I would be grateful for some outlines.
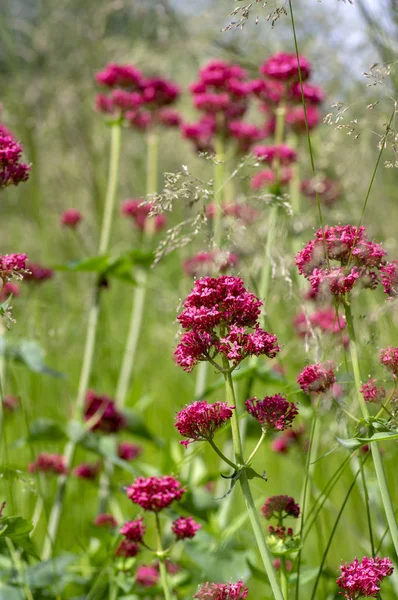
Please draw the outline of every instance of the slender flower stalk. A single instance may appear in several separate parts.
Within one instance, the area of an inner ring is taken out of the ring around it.
[[[165,563],[165,557],[163,548],[162,543],[161,535],[160,520],[158,512],[155,513],[156,523],[157,545],[160,579],[163,590],[165,600],[171,600],[172,597],[169,585],[167,571]]]
[[[391,536],[396,553],[398,556],[398,526],[394,511],[394,509],[390,494],[379,447],[377,441],[370,444],[375,469],[381,497],[390,531]],[[361,381],[360,365],[357,348],[357,343],[350,305],[347,299],[344,304],[348,333],[350,338],[350,351],[356,391],[364,418],[368,417],[368,413],[367,408],[360,390],[362,386]]]
[[[115,204],[119,169],[121,142],[121,121],[115,121],[111,126],[111,142],[108,181],[98,253],[103,254],[108,251]],[[97,281],[94,287],[92,300],[88,318],[83,359],[76,401],[74,407],[74,418],[80,419],[84,408],[85,396],[89,383],[92,370],[100,310],[100,296],[101,290]],[[76,441],[70,441],[66,446],[64,453],[68,473],[59,477],[56,495],[49,517],[47,533],[43,549],[43,560],[47,560],[51,557],[58,533],[68,476],[76,450]]]
[[[280,573],[281,587],[283,595],[285,600],[288,600],[288,578],[286,562],[286,557],[282,556],[280,560],[281,560],[280,567]]]
[[[223,213],[222,203],[224,195],[224,166],[225,158],[224,143],[221,135],[217,135],[215,142],[215,148],[216,150],[214,168],[214,201],[215,205],[214,226],[214,242],[217,248],[219,247],[222,239],[222,211]]]

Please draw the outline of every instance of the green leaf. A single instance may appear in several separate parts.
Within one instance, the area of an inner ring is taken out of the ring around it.
[[[109,265],[110,260],[108,255],[102,255],[100,256],[91,257],[87,259],[77,260],[71,261],[63,265],[56,265],[52,267],[55,270],[62,271],[81,272],[102,273]]]
[[[46,374],[55,377],[65,377],[62,373],[56,371],[46,366],[44,359],[45,354],[40,345],[35,341],[28,340],[12,341],[2,335],[0,338],[0,354],[16,362],[21,363],[28,367],[31,371]]]
[[[12,540],[14,544],[21,548],[31,555],[40,560],[40,558],[32,541],[29,535],[33,528],[33,523],[19,516],[12,516],[8,517],[4,517],[0,518],[0,526],[1,534]]]
[[[352,438],[348,439],[336,438],[339,443],[343,446],[351,450],[354,450],[364,445],[374,442],[387,441],[391,440],[398,439],[398,432],[392,431],[389,433],[381,432],[373,434],[371,437],[365,438],[360,437]]]
[[[0,583],[0,600],[25,600],[26,596],[20,588],[12,586],[7,585],[1,582]]]
[[[66,567],[70,565],[76,558],[76,555],[70,554],[69,553],[58,556],[53,559],[43,562],[25,569],[25,579],[28,586],[35,589],[40,588],[44,588],[56,584],[65,573]]]
[[[66,435],[62,427],[54,420],[46,418],[39,418],[31,423],[29,427],[29,432],[27,436],[19,439],[14,442],[13,447],[21,447],[28,443],[40,441],[61,441],[65,439]]]

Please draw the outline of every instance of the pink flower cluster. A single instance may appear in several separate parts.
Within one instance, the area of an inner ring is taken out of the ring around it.
[[[145,77],[142,72],[132,65],[121,65],[110,62],[104,70],[98,73],[96,77],[97,83],[106,87],[110,90],[109,95],[101,93],[97,95],[96,104],[97,110],[123,118],[134,128],[145,130],[154,125],[162,125],[171,127],[180,125],[180,115],[168,107],[179,98],[180,90],[178,86],[172,82],[160,77]]]
[[[186,331],[182,336],[175,352],[175,360],[185,371],[190,372],[199,361],[209,360],[221,370],[224,368],[213,361],[219,353],[233,363],[233,369],[245,358],[252,355],[259,356],[264,354],[272,358],[278,353],[279,349],[276,337],[261,329],[258,324],[258,318],[260,314],[261,302],[255,295],[245,289],[241,278],[225,275],[217,278],[207,277],[197,280],[192,291],[184,302],[182,313],[178,316],[178,321]]]
[[[117,447],[117,451],[119,458],[127,461],[131,461],[137,458],[141,454],[143,450],[141,446],[127,442],[120,442]]]
[[[303,443],[303,437],[305,432],[305,428],[301,424],[298,428],[285,430],[281,435],[272,441],[271,447],[273,452],[284,454],[287,454],[292,447],[296,445],[300,446],[305,446]]]
[[[203,400],[201,401],[196,401],[189,405],[178,413],[176,418],[175,425],[179,433],[189,439],[179,442],[185,446],[196,441],[205,441],[213,438],[214,434],[226,423],[231,419],[233,407],[228,406],[227,402],[217,402],[210,404]]]
[[[300,507],[294,500],[292,497],[285,495],[274,495],[276,496],[268,497],[261,510],[264,517],[268,520],[274,518],[280,522],[287,517],[291,517],[298,518],[300,514]]]
[[[386,253],[380,245],[367,240],[365,227],[358,228],[350,225],[345,226],[325,227],[324,230],[320,229],[315,233],[315,239],[310,241],[296,257],[295,262],[299,272],[308,279],[314,292],[327,291],[334,295],[341,295],[351,291],[357,281],[361,282],[362,286],[373,289],[379,283],[379,273],[385,262]]]
[[[192,516],[188,517],[180,517],[173,521],[172,526],[172,530],[178,540],[191,539],[195,536],[196,532],[201,529],[201,525],[195,522]]]
[[[342,195],[342,189],[338,181],[323,176],[323,177],[316,178],[302,181],[301,188],[302,193],[315,202],[317,194],[321,203],[328,207],[332,206],[339,200]]]
[[[318,329],[324,332],[338,334],[346,327],[346,322],[340,314],[336,314],[336,310],[331,307],[327,307],[318,310],[314,313],[310,315],[306,315],[304,312],[300,312],[293,320],[294,326],[299,336],[304,337],[310,334],[312,329]]]
[[[365,402],[371,402],[380,403],[385,399],[386,395],[386,389],[382,386],[377,386],[374,379],[369,379],[368,382],[364,383],[360,389],[360,391],[362,394]]]
[[[0,277],[4,285],[12,278],[15,277],[21,279],[24,275],[26,278],[27,272],[27,267],[26,263],[27,255],[25,254],[12,254],[0,256]]]
[[[64,456],[56,454],[51,454],[43,452],[44,453],[40,453],[34,462],[29,464],[28,468],[29,472],[33,473],[38,472],[50,472],[59,475],[65,474],[69,471],[66,465],[66,461]]]
[[[137,569],[135,576],[135,580],[137,584],[143,587],[152,587],[158,583],[160,577],[158,569],[156,567],[149,565],[140,565]]]
[[[377,598],[380,590],[380,585],[384,578],[392,575],[394,569],[391,560],[387,558],[382,559],[378,557],[372,558],[364,557],[360,562],[356,557],[353,562],[341,566],[341,574],[335,583],[343,590],[346,600],[356,600],[369,597]]]
[[[285,144],[278,145],[271,145],[267,146],[263,145],[254,147],[253,150],[254,155],[260,160],[271,165],[277,161],[283,165],[289,165],[297,160],[297,155],[296,151]]]
[[[2,132],[0,132],[0,190],[12,185],[16,185],[27,180],[29,176],[30,166],[20,161],[22,153],[22,146],[14,140],[11,135],[6,135]]]
[[[270,397],[265,397],[261,400],[255,397],[245,401],[247,412],[258,421],[264,431],[275,430],[282,431],[290,427],[294,419],[298,414],[298,410],[295,404],[287,400],[278,394]]]
[[[226,203],[222,205],[222,212],[224,216],[228,217],[232,217],[246,225],[252,224],[258,220],[261,215],[256,209],[247,204],[233,203]],[[208,219],[213,219],[215,215],[216,211],[216,205],[213,203],[209,203],[206,208],[206,215]]]
[[[170,476],[164,476],[160,477],[155,476],[146,478],[141,477],[137,478],[133,484],[127,488],[127,496],[132,502],[141,506],[144,510],[158,512],[169,506],[172,502],[180,500],[186,490],[178,480]]]
[[[380,270],[380,275],[382,284],[385,292],[388,296],[390,298],[396,297],[398,294],[398,261],[394,260],[382,266]]]
[[[107,513],[101,513],[96,517],[94,521],[94,525],[98,527],[106,527],[112,529],[116,527],[117,526],[117,522],[115,518],[111,514]]]
[[[298,377],[297,380],[302,390],[306,393],[314,392],[321,393],[330,389],[335,382],[334,365],[328,361],[324,363],[318,363],[305,367]]]
[[[11,281],[7,281],[0,292],[0,301],[3,302],[7,300],[10,296],[16,297],[20,296],[21,291],[19,285],[16,283]]]
[[[83,217],[82,213],[77,209],[72,208],[65,210],[62,214],[60,219],[61,225],[74,229],[78,226],[81,221]]]
[[[239,582],[226,584],[220,583],[206,583],[200,586],[193,598],[197,600],[243,600],[247,598],[248,594],[248,588],[244,585],[242,581],[237,581]]]
[[[126,538],[121,541],[116,549],[115,554],[117,556],[125,558],[134,557],[140,552],[140,545]]]
[[[144,201],[140,199],[126,199],[122,205],[122,212],[123,216],[131,218],[137,229],[144,231],[149,223],[148,219],[150,218],[151,214],[155,207],[153,203]],[[151,221],[153,222],[155,231],[157,232],[163,229],[166,224],[166,217],[162,214],[156,214]]]
[[[398,347],[388,346],[387,348],[380,351],[380,361],[382,365],[390,371],[391,371],[394,377],[397,377],[398,373]]]
[[[105,395],[98,395],[94,390],[89,390],[86,395],[86,404],[84,417],[86,422],[89,422],[90,431],[100,431],[104,433],[115,433],[126,426],[126,421],[124,416],[117,408],[113,399]]]
[[[82,479],[92,480],[96,479],[100,471],[100,466],[98,463],[92,464],[87,463],[83,463],[78,465],[73,469],[72,474],[76,477]]]
[[[27,266],[27,271],[24,276],[24,280],[34,283],[42,283],[48,280],[53,278],[55,272],[50,268],[44,267],[38,263],[34,263],[28,262],[26,266]]]
[[[234,268],[238,263],[239,258],[235,254],[219,250],[215,250],[210,252],[201,252],[190,258],[185,260],[183,264],[183,269],[186,275],[193,277],[202,277],[213,273],[222,274],[229,270]]]
[[[138,518],[137,520],[131,521],[125,523],[120,530],[121,535],[122,535],[127,539],[134,542],[138,543],[142,541],[147,527],[143,523],[143,518]]]

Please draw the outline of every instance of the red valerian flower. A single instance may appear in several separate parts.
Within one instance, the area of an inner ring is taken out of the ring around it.
[[[243,600],[247,598],[248,592],[248,587],[245,586],[241,580],[236,583],[222,584],[224,583],[206,583],[201,585],[193,598],[199,600]]]
[[[120,442],[117,447],[117,451],[119,458],[124,459],[122,460],[130,461],[135,459],[142,454],[143,450],[141,446],[128,442]]]
[[[311,65],[309,61],[301,55],[298,61],[296,55],[282,52],[279,52],[267,59],[260,68],[260,72],[268,78],[276,79],[282,81],[294,82],[299,80],[299,67],[300,65],[301,78],[304,82],[310,76],[311,70]]]
[[[303,194],[312,200],[316,200],[317,194],[321,203],[328,207],[332,206],[342,197],[342,188],[338,181],[336,181],[324,176],[302,181],[301,186],[301,190]]]
[[[155,586],[158,582],[160,577],[158,569],[156,567],[148,565],[140,565],[137,569],[135,576],[135,580],[137,584],[143,587],[151,587]]]
[[[214,273],[224,273],[229,270],[234,268],[238,263],[239,258],[235,254],[219,250],[215,250],[210,252],[201,252],[183,262],[183,269],[185,274],[192,277],[204,276]]]
[[[86,397],[86,404],[84,417],[86,422],[89,422],[90,430],[93,431],[100,431],[106,433],[115,433],[126,426],[126,421],[124,416],[117,408],[113,399],[105,395],[101,395],[92,390],[88,390]]]
[[[215,432],[231,419],[233,407],[228,406],[227,402],[217,402],[210,404],[204,401],[196,401],[189,405],[178,413],[176,418],[175,425],[180,434],[189,439],[179,442],[185,446],[196,441],[205,441],[213,438]]]
[[[295,100],[302,101],[302,96],[304,96],[305,101],[310,104],[320,104],[324,101],[325,97],[325,93],[323,89],[318,86],[305,82],[302,85],[298,82],[291,87],[290,92],[290,97]]]
[[[124,216],[132,218],[134,224],[139,230],[144,231],[148,227],[149,223],[153,222],[155,231],[157,232],[164,228],[166,224],[166,217],[162,214],[158,214],[151,217],[151,213],[154,209],[154,204],[150,202],[146,202],[140,199],[126,199],[122,205],[122,213]]]
[[[160,477],[154,476],[149,478],[140,477],[136,479],[132,485],[127,488],[127,495],[129,499],[136,504],[140,505],[144,510],[158,512],[172,504],[172,502],[180,500],[186,490],[178,480],[171,476],[164,476]]]
[[[297,380],[302,390],[307,393],[313,392],[320,393],[324,392],[330,388],[335,382],[334,365],[328,361],[324,363],[318,363],[305,367],[298,377]]]
[[[274,518],[279,521],[280,521],[287,517],[291,517],[298,518],[300,514],[300,507],[294,500],[292,497],[285,495],[275,495],[267,499],[261,510],[264,517],[268,520]]]
[[[398,373],[398,347],[389,346],[385,349],[380,350],[380,361],[382,365],[392,372],[394,377],[397,377]]]
[[[266,169],[259,172],[252,177],[250,181],[250,185],[253,190],[262,189],[260,188],[269,187],[275,184],[277,180],[276,176],[274,171],[270,169]],[[279,172],[278,177],[278,183],[281,185],[286,185],[292,179],[293,173],[292,169],[288,167],[282,167]]]
[[[203,526],[197,523],[196,523],[192,516],[188,517],[180,517],[173,521],[172,526],[172,530],[178,540],[191,539],[193,538],[198,530]]]
[[[135,520],[127,522],[121,527],[120,532],[123,536],[127,538],[128,540],[133,541],[138,543],[142,541],[146,530],[142,517]]]
[[[7,281],[4,285],[0,293],[0,301],[6,301],[11,295],[14,297],[18,297],[20,294],[20,288],[18,284],[14,282],[10,281]]]
[[[42,283],[53,278],[55,272],[50,268],[44,267],[38,263],[34,263],[28,262],[26,266],[27,270],[25,277],[24,275],[24,280],[34,283]]]
[[[82,479],[95,480],[98,475],[100,470],[100,466],[98,463],[92,464],[87,463],[83,463],[78,465],[73,469],[72,474],[76,477]]]
[[[365,402],[371,402],[380,403],[385,399],[386,395],[386,389],[382,386],[377,386],[374,379],[369,379],[368,382],[364,383],[360,389],[360,391],[362,394]]]
[[[28,469],[30,473],[39,472],[50,472],[59,475],[68,473],[68,469],[66,464],[66,460],[64,456],[56,454],[51,454],[43,452],[44,453],[40,453],[34,462],[29,464]]]
[[[107,528],[114,529],[118,524],[115,518],[111,514],[107,513],[101,513],[96,517],[94,521],[94,525],[98,527],[102,527]]]
[[[82,213],[78,209],[72,208],[64,211],[61,216],[60,221],[62,225],[70,228],[75,229],[81,221],[83,217]]]
[[[271,164],[275,161],[279,161],[283,165],[289,165],[297,160],[297,152],[285,144],[279,144],[281,145],[263,146],[254,146],[253,151],[254,155],[260,160],[269,164]]]
[[[318,109],[314,106],[310,105],[306,107],[305,113],[302,105],[291,108],[287,111],[285,119],[286,119],[286,124],[290,126],[294,131],[298,133],[302,133],[306,131],[306,126],[308,123],[308,128],[310,131],[316,127],[320,123],[321,119],[321,115]]]
[[[388,296],[390,298],[396,297],[398,294],[398,261],[394,260],[382,266],[380,270],[381,274],[381,281],[385,292]]]
[[[265,397],[261,400],[255,397],[245,401],[246,408],[249,414],[258,420],[264,430],[277,430],[282,431],[291,426],[292,422],[298,413],[298,409],[294,403],[288,401],[278,394],[270,397]]]
[[[115,555],[118,556],[127,558],[130,557],[135,557],[140,551],[140,547],[138,544],[127,539],[123,539],[119,544],[115,551]]]
[[[18,185],[19,183],[27,181],[29,176],[30,166],[20,161],[22,153],[22,146],[14,140],[12,136],[8,135],[4,135],[0,131],[0,190],[12,185]]]
[[[387,558],[382,559],[378,557],[372,558],[364,557],[360,562],[356,557],[353,562],[344,564],[340,567],[341,571],[341,575],[336,581],[337,585],[343,590],[344,595],[347,600],[356,600],[367,597],[377,598],[380,590],[380,585],[384,578],[392,575],[394,569],[391,560]]]
[[[222,214],[227,217],[233,217],[243,223],[248,225],[256,222],[261,216],[260,212],[251,206],[247,204],[239,203],[231,203],[225,204],[225,202],[222,206]],[[206,215],[208,219],[213,219],[216,213],[216,205],[213,203],[209,203],[206,208]]]

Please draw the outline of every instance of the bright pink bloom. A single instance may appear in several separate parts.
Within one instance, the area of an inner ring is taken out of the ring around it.
[[[302,85],[304,98],[307,103],[314,104],[320,104],[324,101],[325,97],[325,93],[323,89],[318,86],[305,82]],[[302,100],[302,94],[300,82],[296,82],[291,88],[290,93],[290,97],[301,102]]]
[[[22,151],[22,146],[14,140],[12,136],[8,135],[3,135],[0,131],[0,190],[12,185],[16,185],[27,180],[29,176],[30,166],[20,162]]]
[[[127,488],[127,497],[136,504],[140,505],[144,510],[158,512],[172,504],[173,501],[179,501],[186,490],[182,486],[178,480],[170,476],[158,477],[155,476],[146,478],[141,477],[137,478],[133,484]]]
[[[294,446],[302,446],[303,438],[305,432],[305,428],[301,425],[295,429],[288,429],[284,431],[281,435],[272,441],[271,448],[273,452],[284,454],[287,454],[290,449]]]
[[[140,456],[143,451],[142,447],[138,445],[132,443],[126,442],[120,442],[117,447],[117,451],[119,458],[127,461],[131,461],[135,459]]]
[[[233,121],[228,124],[228,129],[231,136],[232,137],[237,140],[238,146],[239,151],[244,154],[249,152],[252,145],[265,137],[265,132],[261,129],[254,125],[249,124],[242,121]]]
[[[28,262],[26,266],[27,270],[26,274],[24,276],[24,280],[29,281],[35,283],[42,283],[48,280],[53,278],[54,274],[53,270],[49,268],[41,266],[40,264]]]
[[[117,556],[126,558],[131,557],[135,557],[140,551],[140,547],[138,544],[127,539],[123,539],[119,544],[115,551],[115,555]]]
[[[382,365],[392,372],[395,378],[398,374],[398,347],[388,346],[387,348],[380,351],[380,361]]]
[[[306,131],[306,120],[308,124],[308,128],[310,131],[316,127],[321,121],[321,116],[318,110],[315,106],[308,105],[306,108],[306,114],[302,105],[300,105],[290,109],[286,114],[286,122],[292,129],[298,133]]]
[[[193,141],[197,151],[213,152],[213,138],[216,131],[216,122],[213,116],[206,115],[195,123],[184,123],[181,125],[181,129],[183,137]]]
[[[260,68],[260,72],[264,75],[269,78],[290,82],[299,80],[299,67],[300,65],[301,78],[304,82],[310,76],[311,70],[311,65],[307,59],[299,55],[299,62],[297,59],[296,54],[292,54],[281,52],[279,52],[267,59]]]
[[[349,564],[345,563],[340,567],[341,571],[341,575],[336,581],[337,585],[342,589],[347,600],[355,600],[367,597],[377,598],[380,590],[380,585],[385,577],[392,575],[394,569],[391,560],[387,558],[382,559],[378,557],[372,558],[364,557],[361,562],[356,558]]]
[[[284,144],[279,145],[261,146],[256,146],[253,148],[253,152],[258,159],[269,164],[273,164],[275,160],[284,165],[288,165],[296,161],[297,157],[296,151]]]
[[[25,254],[12,254],[0,256],[0,277],[5,284],[8,281],[13,277],[22,278],[22,274],[26,277],[27,273],[26,271],[27,267],[26,263],[27,255]]]
[[[250,224],[255,222],[259,219],[260,215],[259,211],[247,204],[234,203],[222,204],[222,213],[227,217],[233,217],[241,221],[245,224]],[[206,208],[206,214],[207,218],[212,219],[214,218],[216,211],[216,207],[214,203],[210,203]]]
[[[388,296],[390,298],[396,297],[398,294],[398,261],[394,260],[381,267],[380,272],[381,281],[385,292]]]
[[[244,327],[240,327],[232,325],[228,333],[225,337],[220,339],[216,346],[218,352],[224,355],[232,362],[233,366],[237,366],[244,359],[249,356],[256,356],[265,355],[270,358],[274,358],[280,349],[275,335],[269,333],[256,326],[253,332],[247,333]]]
[[[383,386],[377,386],[374,379],[370,379],[359,389],[362,394],[365,402],[372,402],[379,403],[383,401],[386,396],[386,392]]]
[[[153,203],[144,201],[139,199],[128,199],[123,202],[122,207],[122,214],[127,217],[131,217],[136,227],[142,231],[144,231],[153,217],[153,220],[155,231],[159,231],[164,228],[166,221],[166,217],[162,214],[158,214],[151,217],[151,213],[153,212],[155,207]]]
[[[127,522],[120,528],[120,533],[129,540],[137,543],[141,542],[144,536],[147,527],[143,523],[143,519],[141,518],[135,519],[137,520]]]
[[[291,517],[298,518],[300,514],[300,508],[298,504],[297,505],[292,497],[285,495],[275,495],[267,499],[261,510],[264,517],[268,520],[274,518],[280,521],[287,517]]]
[[[324,332],[339,334],[346,326],[346,322],[340,314],[336,314],[336,310],[330,307],[325,307],[327,308],[320,309],[311,315],[307,315],[303,312],[301,312],[293,319],[293,323],[298,335],[303,337],[311,333],[311,328],[317,328]]]
[[[143,77],[141,72],[133,65],[122,65],[113,63],[109,63],[103,71],[96,74],[96,81],[100,84],[111,88],[116,87],[130,89],[140,89]]]
[[[180,127],[182,120],[180,114],[175,110],[166,107],[159,110],[157,114],[158,120],[160,124],[169,127]]]
[[[75,477],[83,479],[94,480],[98,475],[100,470],[100,466],[98,463],[92,464],[86,463],[82,463],[73,469],[72,473]]]
[[[158,582],[160,577],[158,570],[154,567],[149,565],[142,565],[137,568],[135,576],[135,580],[137,584],[143,587],[151,587],[155,586]]]
[[[92,390],[89,390],[86,395],[86,405],[84,417],[86,422],[90,421],[90,431],[100,431],[104,433],[115,433],[126,426],[126,422],[125,418],[117,408],[113,399],[105,395],[100,395]]]
[[[280,103],[285,93],[285,86],[282,82],[275,80],[256,79],[250,82],[251,92],[256,96],[263,102],[267,105],[276,105]]]
[[[229,270],[234,268],[237,264],[239,259],[235,254],[218,250],[215,250],[210,252],[201,252],[194,256],[184,261],[183,265],[183,269],[186,275],[193,277],[201,277],[214,273],[224,273]]]
[[[159,108],[173,103],[180,95],[180,90],[179,86],[170,81],[160,77],[151,77],[153,78],[144,79],[141,83],[141,87],[143,102],[152,106],[152,108]]]
[[[277,430],[282,431],[290,427],[294,418],[298,415],[298,410],[295,404],[287,400],[278,394],[270,397],[265,397],[261,400],[255,397],[246,401],[245,403],[248,413],[257,420],[258,420],[264,430]]]
[[[64,456],[56,454],[49,454],[44,452],[39,454],[39,455],[34,462],[29,464],[28,468],[29,472],[33,473],[38,472],[50,472],[58,475],[65,474],[69,471],[66,465],[66,461]]]
[[[205,441],[213,438],[214,434],[226,423],[231,419],[233,407],[228,406],[227,402],[216,402],[212,404],[208,404],[206,400],[197,401],[187,406],[177,414],[175,425],[180,434],[189,439],[179,442],[185,446],[196,441]]]
[[[206,583],[199,586],[197,593],[192,597],[197,600],[243,600],[247,598],[248,592],[248,587],[245,586],[241,580],[236,583],[231,583],[227,584],[219,583]]]
[[[202,528],[202,525],[196,523],[192,516],[188,517],[180,517],[173,521],[172,526],[172,530],[178,540],[191,539],[193,538],[198,530]]]
[[[0,301],[3,302],[7,300],[10,296],[16,297],[20,296],[20,288],[18,284],[14,282],[10,281],[7,281],[4,285],[4,286],[0,293]]]
[[[94,525],[100,527],[104,527],[113,529],[113,528],[117,527],[118,524],[115,518],[111,514],[107,513],[102,513],[97,516],[94,521]]]
[[[199,362],[208,360],[209,353],[213,346],[217,340],[210,334],[205,332],[189,331],[181,336],[180,341],[175,350],[174,357],[177,365],[181,366],[186,372],[191,372],[192,370]]]
[[[301,181],[301,192],[310,199],[315,201],[317,194],[321,203],[328,207],[333,206],[337,200],[341,198],[343,191],[339,182],[324,176],[323,177]]]
[[[256,190],[271,186],[276,183],[276,179],[275,172],[271,169],[267,169],[259,172],[250,179],[250,185],[253,190]],[[292,179],[293,173],[290,167],[283,167],[279,170],[278,177],[278,183],[281,185],[286,185]]]
[[[81,221],[83,217],[81,212],[78,209],[72,208],[63,212],[60,220],[62,225],[75,229]]]
[[[313,392],[320,393],[327,391],[334,384],[335,380],[334,368],[333,364],[329,362],[319,363],[305,367],[298,377],[297,380],[302,390],[307,393]]]

